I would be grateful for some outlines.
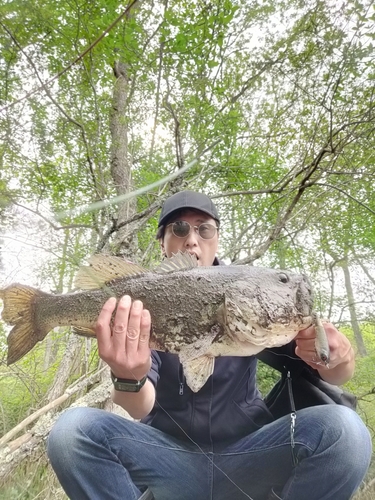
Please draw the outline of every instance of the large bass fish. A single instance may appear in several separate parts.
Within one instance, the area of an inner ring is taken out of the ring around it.
[[[178,354],[189,386],[195,393],[203,386],[213,371],[215,357],[224,355],[235,356],[247,356],[256,354],[265,348],[279,346],[289,343],[301,329],[308,327],[313,321],[313,302],[311,285],[305,276],[287,271],[248,266],[221,266],[199,267],[194,256],[180,253],[166,260],[154,271],[148,271],[137,265],[112,256],[96,255],[91,258],[88,266],[83,266],[78,272],[75,285],[82,291],[58,295],[49,294],[21,284],[14,284],[0,290],[0,296],[4,304],[2,319],[13,327],[8,337],[8,364],[12,364],[26,354],[54,328],[60,326],[73,326],[76,334],[95,337],[95,324],[102,307],[108,298],[112,296],[119,298],[125,294],[142,301],[151,314],[152,324],[150,348]]]

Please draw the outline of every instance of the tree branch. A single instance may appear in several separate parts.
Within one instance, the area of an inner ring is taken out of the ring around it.
[[[81,53],[71,62],[64,68],[54,76],[48,80],[42,85],[24,95],[24,96],[9,104],[0,109],[0,113],[10,108],[28,98],[32,95],[39,92],[59,78],[84,57],[88,53],[114,28],[128,13],[132,8],[139,0],[133,0],[124,10],[102,33],[95,41]]]

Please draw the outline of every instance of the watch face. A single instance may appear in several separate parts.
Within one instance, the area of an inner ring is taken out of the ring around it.
[[[116,390],[127,392],[139,392],[140,388],[142,387],[140,383],[139,382],[133,383],[119,382],[117,381],[114,385]]]
[[[146,376],[142,379],[138,381],[138,380],[119,379],[113,375],[112,371],[111,374],[111,378],[114,385],[115,390],[125,392],[139,392],[140,390],[146,382],[147,378],[147,376]]]

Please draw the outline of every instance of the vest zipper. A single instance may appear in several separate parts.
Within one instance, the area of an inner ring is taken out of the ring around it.
[[[181,397],[184,393],[184,385],[185,377],[184,377],[182,364],[180,364],[179,367],[178,377],[179,385],[179,394]]]

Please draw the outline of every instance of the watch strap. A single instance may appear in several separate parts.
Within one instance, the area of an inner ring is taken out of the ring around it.
[[[128,379],[122,379],[115,376],[111,370],[111,377],[115,390],[123,392],[139,392],[140,390],[144,385],[147,379],[147,375],[140,380]]]

